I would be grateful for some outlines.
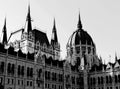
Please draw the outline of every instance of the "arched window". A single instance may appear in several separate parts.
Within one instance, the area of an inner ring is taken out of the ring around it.
[[[54,71],[52,74],[52,79],[54,82]]]
[[[18,77],[20,74],[20,69],[21,69],[19,64],[18,67]]]
[[[77,60],[76,64],[77,62],[77,65],[80,65],[80,57],[77,57],[76,61]]]
[[[24,66],[22,66],[21,71],[22,76],[24,76]]]
[[[74,49],[76,49],[76,53],[79,54],[80,52],[80,46],[78,46]]]
[[[75,77],[72,76],[72,84],[75,84]]]
[[[1,62],[1,65],[0,68],[2,74],[4,71],[4,62]]]
[[[50,80],[50,72],[48,70],[48,74],[47,77],[48,75],[48,80]]]
[[[90,79],[90,83],[92,86],[92,82],[93,82],[91,77]]]
[[[11,63],[8,63],[7,71],[9,75],[11,72]]]
[[[27,77],[31,76],[30,75],[29,73],[30,69],[31,68],[27,67]]]
[[[93,85],[97,84],[96,83],[95,78],[93,78]]]
[[[118,76],[118,81],[120,84],[120,73]]]
[[[40,48],[40,44],[38,40],[36,43],[36,49],[39,49]]]
[[[113,77],[109,76],[109,83],[112,83],[112,78]]]
[[[33,77],[33,68],[30,68],[30,77]]]
[[[100,77],[98,77],[98,84],[100,84]]]
[[[106,83],[108,83],[108,76],[106,76]]]
[[[115,83],[117,83],[118,77],[117,79],[117,75],[115,75]]]
[[[101,84],[103,84],[103,77],[101,77]]]
[[[38,76],[40,79],[41,77],[42,69],[39,69]]]
[[[14,72],[15,68],[14,70],[15,66],[16,65],[12,64],[11,70],[13,71],[11,71],[14,76]]]

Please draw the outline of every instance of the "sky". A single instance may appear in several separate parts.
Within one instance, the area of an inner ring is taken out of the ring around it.
[[[61,57],[65,59],[66,53],[66,45],[69,38],[76,29],[77,29],[78,17],[79,11],[80,13],[81,19],[83,27],[83,29],[89,33],[93,40],[96,45],[97,53],[97,55],[102,57],[102,58],[106,63],[110,61],[114,62],[115,54],[116,53],[119,59],[120,57],[120,0],[0,0],[0,32],[1,34],[4,22],[5,16],[7,20],[7,26],[8,38],[10,34],[10,33],[14,31],[18,30],[24,27],[28,9],[29,2],[30,3],[31,13],[32,21],[33,19],[32,26],[33,28],[37,28],[40,30],[45,32],[50,40],[51,38],[53,23],[54,18],[55,18],[58,37],[59,42],[61,46]]]

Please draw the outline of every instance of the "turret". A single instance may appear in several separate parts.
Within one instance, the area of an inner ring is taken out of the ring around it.
[[[20,46],[22,50],[23,53],[29,53],[27,52],[31,53],[34,53],[34,36],[32,30],[32,24],[31,23],[32,19],[31,21],[30,10],[30,4],[28,7],[28,14],[27,15],[25,27],[21,37],[21,42]]]
[[[30,33],[28,32],[32,31],[32,24],[31,23],[32,19],[31,21],[30,9],[30,4],[28,7],[28,12],[26,20],[24,32]]]
[[[53,46],[54,54],[55,52],[54,58],[55,60],[60,58],[60,45],[58,41],[57,33],[55,20],[54,18],[52,33],[51,40],[51,45]]]
[[[3,31],[2,43],[3,44],[5,44],[3,45],[7,44],[7,35],[6,22],[6,17],[5,20],[3,29],[2,33]]]
[[[58,44],[58,40],[56,28],[55,18],[54,20],[52,32],[51,43],[53,45]]]

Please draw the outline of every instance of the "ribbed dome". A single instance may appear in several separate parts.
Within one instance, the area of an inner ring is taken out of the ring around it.
[[[74,32],[73,33],[70,37],[68,41],[67,46],[80,45],[80,44],[83,45],[87,45],[85,44],[95,46],[93,41],[91,37],[87,32],[82,29],[79,29]]]
[[[82,25],[80,17],[80,13],[79,15],[79,18],[77,28],[78,29],[74,32],[73,33],[70,37],[68,41],[67,46],[67,47],[71,46],[70,47],[74,45],[81,45],[79,44],[83,45],[87,45],[85,44],[90,45],[91,45],[95,47],[94,43],[91,37],[87,32],[82,29]]]

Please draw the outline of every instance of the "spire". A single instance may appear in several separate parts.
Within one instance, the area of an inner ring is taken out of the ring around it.
[[[78,29],[82,29],[82,25],[80,16],[80,12],[79,11],[79,15],[78,26],[77,24]]]
[[[7,44],[7,35],[6,22],[6,18],[5,18],[3,30],[2,32],[3,32],[2,44]]]
[[[55,18],[54,19],[52,32],[51,43],[51,44],[58,43],[57,33],[56,29],[56,25]]]
[[[26,20],[25,28],[25,32],[28,32],[32,30],[32,24],[31,23],[32,19],[31,21],[30,9],[30,4],[28,7],[28,12]]]
[[[117,59],[117,55],[115,51],[115,61],[117,61],[118,57]]]

